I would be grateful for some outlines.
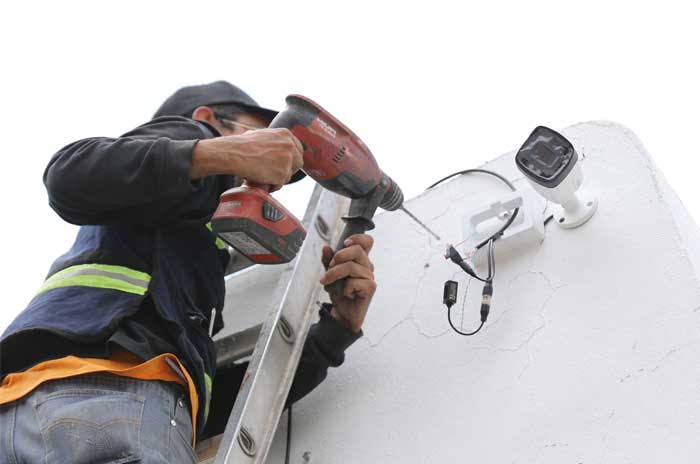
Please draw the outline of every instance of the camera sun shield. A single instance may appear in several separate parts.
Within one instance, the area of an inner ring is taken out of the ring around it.
[[[544,126],[537,126],[518,151],[516,155],[516,165],[529,179],[546,188],[555,188],[567,177],[578,160],[578,155],[570,141],[557,132]]]

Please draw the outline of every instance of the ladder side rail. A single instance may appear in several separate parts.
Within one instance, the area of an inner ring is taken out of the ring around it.
[[[215,463],[263,463],[269,450],[293,380],[307,334],[316,309],[316,304],[322,285],[317,281],[322,269],[320,258],[323,245],[330,243],[339,236],[342,229],[341,216],[347,211],[349,200],[317,186],[303,220],[307,225],[307,236],[295,260],[286,265],[275,291],[274,301],[279,301],[271,309],[262,327],[246,373],[217,452]]]

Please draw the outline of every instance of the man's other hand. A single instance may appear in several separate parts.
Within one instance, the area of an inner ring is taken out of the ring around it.
[[[321,284],[328,285],[339,279],[346,278],[345,284],[342,295],[331,295],[333,307],[331,311],[331,315],[355,333],[361,329],[371,301],[377,287],[373,274],[374,266],[368,256],[373,244],[373,238],[365,233],[349,236],[345,243],[345,247],[334,255],[331,247],[325,246],[322,253],[322,261],[327,270],[320,280]]]
[[[253,182],[280,187],[290,180],[291,176],[303,166],[303,148],[301,143],[288,129],[282,128],[253,130],[240,135],[225,136],[209,139],[200,140],[194,148],[190,173],[190,178],[194,179],[210,175],[221,174],[235,175]]]

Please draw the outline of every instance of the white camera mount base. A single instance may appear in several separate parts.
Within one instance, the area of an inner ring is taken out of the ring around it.
[[[561,227],[567,229],[572,229],[580,226],[587,222],[596,212],[598,204],[597,199],[584,190],[579,190],[570,200],[560,205],[553,205],[552,213],[557,224]]]

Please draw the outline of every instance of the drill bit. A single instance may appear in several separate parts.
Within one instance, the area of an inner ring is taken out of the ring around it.
[[[410,212],[402,205],[400,208],[403,211],[410,217],[438,240],[441,240],[439,236],[436,234],[415,216]]]

